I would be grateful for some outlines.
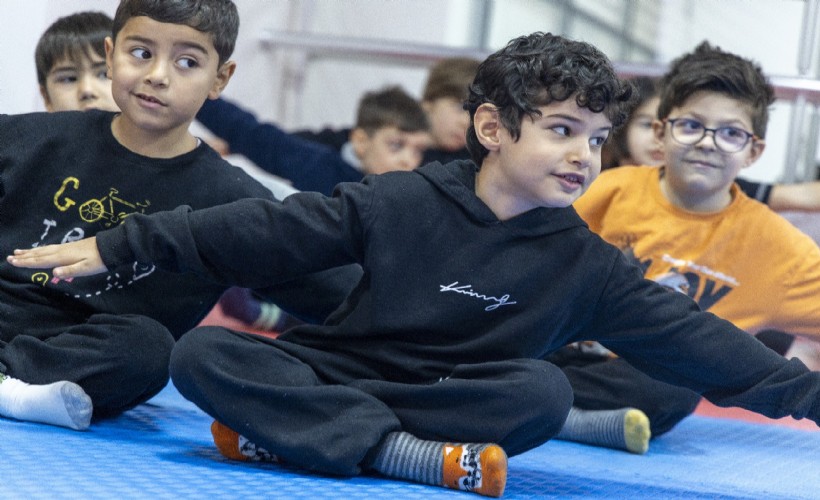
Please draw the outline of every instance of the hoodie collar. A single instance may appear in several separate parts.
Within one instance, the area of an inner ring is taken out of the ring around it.
[[[535,208],[505,221],[500,221],[485,203],[475,194],[475,184],[478,168],[472,161],[462,160],[443,164],[434,161],[415,170],[439,189],[442,193],[464,209],[468,216],[477,222],[489,225],[502,225],[523,235],[540,235],[552,233],[575,227],[586,227],[586,223],[578,216],[573,207],[559,208]]]

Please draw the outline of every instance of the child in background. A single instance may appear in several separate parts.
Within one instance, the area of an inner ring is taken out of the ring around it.
[[[423,152],[430,146],[429,126],[425,115],[419,104],[399,87],[389,87],[382,90],[365,94],[360,101],[355,126],[349,135],[349,140],[340,151],[288,133],[271,123],[261,123],[250,113],[224,99],[207,102],[197,114],[197,120],[219,138],[226,142],[231,153],[243,155],[265,171],[289,181],[300,191],[315,191],[329,195],[338,183],[348,181],[359,181],[366,175],[395,170],[412,170],[421,164]]]
[[[463,104],[468,95],[468,88],[474,77],[480,61],[475,59],[463,57],[453,57],[440,60],[430,69],[422,96],[422,106],[430,122],[433,145],[425,153],[423,164],[437,161],[443,164],[455,160],[470,159],[469,152],[466,147],[466,132],[470,124],[469,113],[463,108]]]
[[[236,64],[229,60],[237,36],[238,18],[235,5],[228,0],[122,0],[104,43],[112,95],[121,113],[97,110],[0,116],[0,168],[2,172],[0,249],[28,248],[80,239],[117,225],[134,214],[172,209],[183,204],[202,208],[247,197],[273,199],[269,190],[223,160],[187,130],[203,100],[216,98],[232,76]],[[199,323],[229,285],[191,275],[162,272],[152,265],[133,262],[113,269],[108,275],[82,282],[61,280],[45,272],[32,272],[0,264],[0,413],[2,417],[58,425],[80,430],[87,428],[91,418],[116,415],[149,399],[167,384],[170,353],[175,339]],[[285,306],[303,307],[306,315],[314,314],[332,281],[316,278],[316,288],[292,285],[301,278],[295,276],[291,283],[277,283],[269,292]],[[336,307],[350,287],[348,279],[343,292],[329,300]]]
[[[76,242],[16,252],[7,259],[16,266],[52,268],[55,276],[75,280],[133,260],[243,284],[277,281],[299,269],[305,273],[353,261],[363,264],[365,279],[323,325],[298,326],[274,339],[211,327],[192,330],[175,345],[171,363],[172,380],[180,392],[216,420],[212,428],[216,445],[225,456],[241,460],[269,459],[327,474],[352,475],[370,470],[394,478],[501,497],[507,481],[507,456],[522,453],[551,439],[562,427],[573,402],[572,388],[559,368],[539,358],[571,342],[595,339],[653,377],[697,391],[719,404],[741,406],[774,417],[792,415],[820,422],[820,373],[812,373],[798,360],[786,360],[731,324],[699,309],[691,299],[644,278],[619,250],[592,234],[571,206],[600,172],[600,150],[611,129],[624,121],[630,94],[604,54],[588,44],[541,33],[516,38],[480,65],[466,104],[472,119],[467,141],[473,159],[368,177],[361,183],[341,183],[332,198],[315,193],[296,193],[280,204],[250,199],[202,210],[184,208],[148,216],[136,214],[119,227]]]
[[[111,95],[111,82],[107,75],[104,41],[111,33],[113,21],[108,15],[100,12],[81,12],[60,18],[48,27],[41,36],[35,49],[35,63],[40,92],[48,112],[60,111],[98,109],[113,111],[119,110]]]
[[[603,165],[604,169],[627,165],[638,165],[657,166],[663,163],[663,151],[653,132],[652,125],[656,119],[659,98],[658,79],[647,77],[638,77],[632,80],[638,90],[639,101],[626,125],[614,133],[612,139],[605,147]],[[775,211],[820,211],[820,181],[789,184],[774,184],[762,183],[736,178],[735,181],[748,196],[766,204]]]
[[[733,181],[742,169],[752,165],[764,151],[769,108],[775,96],[758,64],[704,43],[675,61],[661,82],[659,103],[652,129],[665,157],[660,167],[620,167],[605,171],[574,207],[592,230],[617,247],[642,270],[646,277],[693,298],[702,309],[727,320],[752,336],[766,330],[786,331],[816,341],[820,338],[820,253],[816,243],[777,214],[745,195]],[[700,400],[697,393],[650,378],[624,359],[572,345],[546,359],[562,366],[573,388],[576,408],[571,412],[560,438],[610,446],[596,427],[604,420],[612,421],[612,430],[624,427],[623,416],[634,408],[648,415],[652,436],[662,435],[693,411]],[[742,354],[726,348],[718,355],[741,364],[755,365]],[[646,452],[646,446],[627,448],[636,453]]]
[[[435,161],[446,163],[454,160],[469,159],[469,152],[466,147],[466,132],[469,125],[469,115],[463,108],[463,103],[467,96],[469,86],[473,79],[480,60],[464,57],[442,58],[430,68],[422,94],[421,105],[429,121],[432,144],[425,152],[421,165]],[[326,128],[318,132],[307,130],[295,131],[295,135],[330,146],[339,151],[348,140],[351,129],[334,129]]]

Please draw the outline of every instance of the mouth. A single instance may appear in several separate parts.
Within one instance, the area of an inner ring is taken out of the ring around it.
[[[165,106],[165,103],[153,96],[148,95],[146,94],[138,93],[134,95],[140,100],[146,103],[157,106]]]
[[[553,174],[557,177],[566,185],[572,187],[579,187],[583,186],[586,177],[580,174],[572,173],[568,174]]]
[[[721,165],[710,162],[700,159],[687,159],[685,162],[697,168],[720,169],[723,167]]]

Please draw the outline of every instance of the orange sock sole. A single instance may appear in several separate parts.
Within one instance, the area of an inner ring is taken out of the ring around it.
[[[221,454],[226,457],[235,460],[248,462],[249,458],[241,453],[239,447],[239,434],[215,420],[211,425],[211,431],[215,445]]]
[[[443,482],[445,487],[477,493],[484,496],[499,497],[503,495],[506,484],[507,474],[507,456],[503,449],[491,443],[478,453],[464,445],[444,445],[444,461]]]

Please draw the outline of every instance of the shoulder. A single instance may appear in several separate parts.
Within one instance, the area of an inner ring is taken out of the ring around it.
[[[749,197],[739,189],[735,194],[736,198],[732,206],[732,224],[743,229],[744,233],[748,234],[750,238],[756,241],[765,241],[770,247],[794,254],[802,254],[807,251],[817,252],[817,244],[814,240],[778,213],[773,211],[766,205]]]
[[[763,203],[767,203],[773,185],[768,183],[764,183],[751,181],[736,177],[735,182],[745,194],[751,198],[759,201]]]
[[[11,115],[0,115],[0,131],[8,132],[9,130],[24,131],[34,131],[46,134],[57,132],[64,134],[79,133],[87,133],[81,127],[100,119],[104,113],[112,117],[113,113],[100,112],[65,111],[52,113],[41,112]]]
[[[624,166],[606,170],[601,173],[598,178],[593,181],[588,189],[573,205],[581,212],[585,212],[592,207],[604,202],[604,200],[611,200],[621,197],[623,202],[628,202],[641,199],[646,200],[650,189],[657,184],[659,173],[657,168],[644,166],[640,167]]]
[[[593,186],[597,184],[601,186],[617,186],[639,182],[648,182],[653,179],[657,179],[659,175],[659,167],[637,166],[623,166],[621,167],[613,168],[602,171],[598,178],[593,182]]]
[[[273,195],[271,191],[250,175],[243,169],[230,163],[206,145],[202,145],[196,150],[194,182],[201,184],[206,192],[218,203],[225,203],[244,198],[261,198],[272,199]]]

